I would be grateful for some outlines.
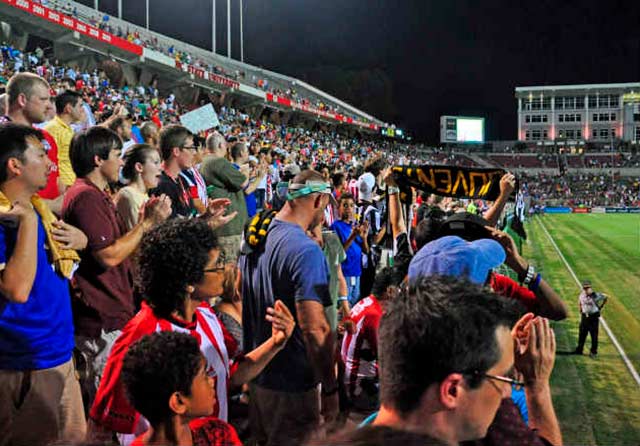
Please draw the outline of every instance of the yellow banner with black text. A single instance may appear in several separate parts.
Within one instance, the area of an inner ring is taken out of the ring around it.
[[[400,189],[401,201],[406,202],[412,200],[411,187],[441,196],[477,199],[482,199],[490,201],[496,200],[500,193],[500,179],[506,173],[503,169],[468,167],[461,167],[442,165],[425,165],[421,166],[393,166],[394,178]]]

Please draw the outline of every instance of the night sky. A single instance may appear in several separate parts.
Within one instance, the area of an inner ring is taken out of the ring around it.
[[[413,133],[418,139],[436,143],[438,139],[439,116],[444,113],[486,117],[486,138],[491,140],[516,138],[516,105],[513,92],[516,86],[640,81],[640,1],[603,1],[543,0],[522,2],[502,0],[244,0],[244,53],[246,62],[300,78],[382,119],[395,123]],[[211,48],[211,0],[151,0],[151,29],[203,47]],[[217,0],[218,52],[226,54],[226,0]],[[123,0],[124,19],[144,25],[144,0]],[[232,0],[232,56],[239,59],[238,0]],[[100,0],[100,8],[114,16],[117,12],[117,0]],[[93,5],[93,0],[81,0],[83,4]]]

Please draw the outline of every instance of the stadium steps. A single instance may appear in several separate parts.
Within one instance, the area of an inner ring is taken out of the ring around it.
[[[495,167],[495,165],[491,163],[485,158],[479,155],[480,154],[470,153],[465,153],[465,156],[470,159],[477,165],[483,167]]]

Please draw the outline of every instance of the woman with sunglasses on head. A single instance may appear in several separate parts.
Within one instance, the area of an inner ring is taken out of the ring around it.
[[[205,219],[176,219],[165,223],[146,234],[141,245],[139,287],[145,300],[140,311],[126,326],[111,351],[95,401],[90,412],[91,432],[117,432],[123,434],[139,434],[148,428],[148,423],[135,411],[126,398],[121,378],[122,360],[130,345],[145,335],[158,331],[180,331],[189,333],[197,339],[207,362],[206,367],[208,375],[214,378],[217,396],[213,416],[226,421],[228,389],[240,386],[254,378],[284,346],[291,335],[295,325],[293,316],[282,302],[276,301],[274,307],[268,309],[265,318],[273,324],[271,337],[252,351],[239,356],[236,342],[216,316],[208,302],[210,298],[223,294],[225,263],[216,237]]]

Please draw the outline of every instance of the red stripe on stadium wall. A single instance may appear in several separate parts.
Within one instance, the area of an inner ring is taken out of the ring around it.
[[[289,106],[287,107],[292,107],[292,102],[291,100],[286,98],[278,97],[277,102],[282,105]]]
[[[130,52],[139,56],[143,53],[142,47],[128,41],[89,25],[65,14],[27,0],[0,0],[4,3],[18,8],[35,16],[46,20],[99,41],[115,46],[125,51]]]
[[[193,75],[202,79],[208,80],[215,83],[226,86],[233,89],[239,89],[240,83],[237,81],[230,79],[191,65],[185,64],[179,61],[175,61],[175,67],[179,70],[183,71],[188,72]]]

